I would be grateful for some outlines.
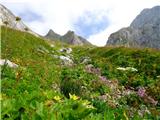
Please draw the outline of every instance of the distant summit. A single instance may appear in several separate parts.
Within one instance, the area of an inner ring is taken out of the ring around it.
[[[46,36],[44,37],[48,39],[49,39],[53,40],[51,39],[58,40],[62,37],[60,35],[54,32],[54,31],[50,29]]]
[[[16,30],[24,31],[28,32],[37,36],[40,36],[38,34],[34,32],[26,26],[23,22],[20,17],[16,17],[11,11],[1,4],[0,5],[0,25],[3,25],[9,27],[13,29],[18,29]]]
[[[45,37],[45,38],[53,40],[59,40],[68,44],[77,45],[91,45],[91,43],[90,43],[84,38],[75,34],[74,31],[69,31],[64,35],[62,36],[56,33],[52,30],[49,30],[49,31]]]
[[[144,9],[133,21],[129,27],[120,29],[120,30],[116,32],[111,34],[108,39],[107,44],[108,45],[116,45],[132,47],[143,47],[156,48],[160,48],[160,6],[156,6],[150,9]]]

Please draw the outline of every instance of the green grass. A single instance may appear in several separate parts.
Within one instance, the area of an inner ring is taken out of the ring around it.
[[[136,94],[122,96],[120,100],[115,97],[117,90],[123,91],[125,89],[133,87],[136,93],[139,87],[145,87],[147,94],[157,101],[160,101],[160,78],[156,76],[160,76],[160,51],[152,49],[141,49],[118,47],[103,47],[99,48],[94,46],[71,46],[66,44],[62,46],[74,48],[73,49],[74,66],[65,66],[61,65],[61,61],[53,57],[53,55],[68,55],[65,53],[58,52],[62,44],[58,42],[53,42],[45,40],[42,38],[36,37],[30,34],[4,27],[2,27],[1,40],[1,59],[7,59],[19,65],[19,67],[15,69],[3,66],[0,68],[5,70],[1,77],[1,104],[2,108],[1,113],[1,119],[8,120],[15,120],[19,119],[28,120],[98,120],[110,120],[114,119],[118,120],[122,119],[124,120],[159,119],[160,117],[160,109],[159,102],[157,105],[153,105],[141,98]],[[106,85],[100,80],[99,76],[104,76],[113,83],[118,81],[117,89],[112,89],[112,87]],[[122,71],[117,70],[117,67],[133,67],[138,69],[138,72]],[[86,70],[87,64],[91,64],[94,66],[94,70],[100,69],[100,73],[88,72]],[[150,112],[150,114],[146,113],[142,116],[138,115],[138,110],[142,110],[145,106]],[[92,59],[86,64],[82,63],[82,57],[89,57]],[[104,100],[99,99],[99,96],[108,95],[108,99]],[[55,47],[49,45],[54,43]]]

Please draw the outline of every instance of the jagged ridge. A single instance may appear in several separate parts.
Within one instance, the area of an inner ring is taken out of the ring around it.
[[[91,45],[91,43],[86,40],[86,39],[80,36],[76,35],[74,31],[70,31],[70,30],[64,35],[62,36],[56,33],[52,30],[49,30],[49,31],[45,37],[46,38],[53,40],[59,40],[66,43],[74,45]]]

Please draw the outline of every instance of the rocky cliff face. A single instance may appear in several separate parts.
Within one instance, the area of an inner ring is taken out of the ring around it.
[[[28,32],[37,36],[40,36],[34,32],[25,25],[21,19],[22,18],[17,17],[8,9],[4,6],[0,4],[0,25],[2,25],[15,29],[22,31],[24,31]]]
[[[90,43],[85,39],[82,37],[77,35],[72,31],[68,31],[65,35],[61,36],[58,34],[54,32],[52,31],[54,30],[50,30],[46,36],[45,37],[52,40],[59,40],[66,43],[74,45],[84,45],[88,44],[86,45],[92,44]]]
[[[120,29],[120,30],[110,35],[109,39],[108,37],[107,45],[116,45],[132,47],[145,47],[156,48],[160,48],[160,6],[157,6],[150,9],[144,9],[133,21],[129,27]]]

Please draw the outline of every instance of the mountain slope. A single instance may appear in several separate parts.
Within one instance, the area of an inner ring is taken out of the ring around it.
[[[54,32],[52,31],[54,30],[50,30],[46,36],[44,37],[52,40],[59,40],[68,44],[73,45],[91,45],[91,43],[90,43],[85,39],[82,37],[77,35],[72,31],[68,31],[65,35],[61,36],[58,34]]]
[[[48,119],[67,120],[74,119],[72,120],[82,119],[86,120],[121,119],[149,119],[153,120],[159,118],[160,84],[160,51],[152,49],[135,49],[120,47],[119,48],[109,47],[98,48],[93,46],[72,46],[72,53],[61,52],[59,47],[55,44],[53,48],[49,42],[28,33],[8,28],[3,26],[2,30],[1,47],[2,51],[1,56],[2,59],[8,59],[20,66],[16,69],[7,67],[6,65],[1,66],[1,93],[0,95],[2,107],[2,111],[1,113],[2,119],[41,119],[43,120]],[[64,59],[67,57],[73,60],[73,64],[66,67],[59,58],[62,54]],[[138,71],[131,71],[134,67]],[[129,72],[124,70],[129,67]]]
[[[34,35],[39,36],[38,34],[34,32],[26,26],[23,22],[20,17],[16,17],[11,11],[1,4],[0,5],[0,25],[4,25],[9,27],[15,29],[28,32]]]
[[[145,47],[156,48],[160,48],[160,6],[156,6],[150,9],[144,9],[133,21],[129,27],[120,29],[120,30],[110,35],[109,39],[108,37],[107,45],[122,45],[130,47]]]

